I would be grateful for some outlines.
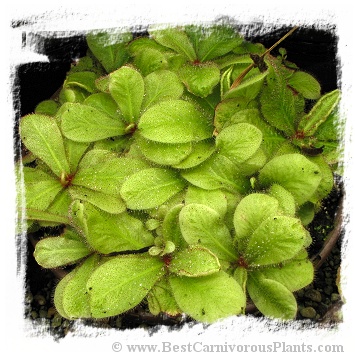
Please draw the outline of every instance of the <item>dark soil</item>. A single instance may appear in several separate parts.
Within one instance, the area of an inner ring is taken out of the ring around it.
[[[316,323],[341,323],[341,297],[337,287],[338,272],[341,262],[341,252],[342,234],[340,236],[328,257],[316,271],[314,281],[307,287],[295,293],[299,305],[297,320],[309,319]],[[53,305],[53,295],[56,284],[59,280],[58,275],[49,270],[41,268],[33,258],[33,247],[29,240],[28,245],[28,262],[27,267],[24,317],[35,327],[47,328],[48,332],[55,338],[63,338],[73,327],[73,322],[62,318],[56,311]],[[124,329],[131,329],[144,326],[149,327],[165,325],[178,327],[190,321],[186,319],[170,317],[166,315],[152,316],[142,304],[133,310],[120,316],[98,321],[88,320],[82,323],[94,327]],[[329,196],[323,203],[322,208],[308,228],[313,238],[313,243],[309,250],[309,256],[314,257],[321,250],[325,240],[334,227],[334,218],[337,213],[342,197],[341,183],[338,182]],[[262,315],[251,307],[248,313],[257,317]],[[45,236],[51,234],[52,230],[45,229],[40,232]],[[53,233],[59,233],[60,229]]]

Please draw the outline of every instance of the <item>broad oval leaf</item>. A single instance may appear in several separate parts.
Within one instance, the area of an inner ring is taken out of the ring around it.
[[[78,103],[67,104],[67,110],[61,112],[60,119],[61,117],[61,127],[64,135],[69,139],[80,142],[92,142],[107,138],[125,134],[125,126],[123,122],[117,118],[113,118],[102,111],[92,106]]]
[[[200,244],[208,249],[217,256],[220,260],[232,261],[237,259],[237,257],[230,233],[223,220],[219,214],[213,209],[207,206],[200,204],[189,204],[182,209],[179,217],[180,227],[183,237],[189,245]]]
[[[142,75],[136,70],[128,66],[124,66],[110,74],[109,87],[109,91],[120,109],[125,119],[128,123],[134,123],[138,121],[142,103],[144,94],[144,81]]]
[[[314,276],[314,267],[312,263],[308,258],[307,250],[303,250],[298,256],[290,261],[274,266],[269,267],[265,267],[261,270],[265,278],[277,281],[283,285],[288,289],[293,292],[303,288],[312,283]]]
[[[267,187],[276,182],[290,192],[291,192],[294,197],[297,204],[300,205],[304,203],[310,199],[316,191],[322,179],[322,175],[321,171],[317,165],[309,160],[303,155],[295,153],[296,154],[288,154],[277,156],[272,159],[260,170],[259,177],[259,181],[262,186]]]
[[[94,72],[88,71],[79,71],[77,72],[73,72],[68,74],[64,82],[63,86],[64,88],[71,87],[78,87],[92,94],[95,90],[95,81],[97,77],[97,76]]]
[[[126,255],[118,256],[109,260],[98,267],[90,277],[87,283],[87,291],[89,295],[91,313],[94,318],[103,318],[117,315],[133,308],[141,302],[159,279],[164,275],[163,262],[158,258],[151,257],[147,254],[138,254],[136,255]]]
[[[174,50],[176,52],[186,57],[188,60],[193,61],[197,59],[195,51],[188,37],[184,31],[180,28],[153,29],[153,28],[148,31],[155,41],[164,46]]]
[[[109,93],[94,93],[86,98],[83,104],[94,107],[95,108],[100,110],[106,114],[114,118],[119,118],[123,115],[119,112],[117,104]]]
[[[284,216],[279,216],[275,215],[264,220],[255,230],[251,236],[247,245],[244,258],[245,258],[249,266],[260,266],[276,264],[293,258],[308,244],[309,234],[307,230],[303,226],[300,220],[296,218]]]
[[[83,243],[79,240],[76,240],[68,238],[64,236],[44,238],[37,243],[35,247],[34,256],[38,264],[44,268],[49,269],[72,264],[85,257],[91,253],[91,250]]]
[[[218,67],[216,64],[212,63],[195,64],[187,63],[180,69],[179,74],[182,81],[185,85],[188,90],[196,96],[204,98],[211,94],[216,85],[219,83],[220,77],[220,72]]]
[[[54,118],[48,116],[36,114],[31,114],[22,118],[20,122],[20,127],[19,127],[21,138],[26,147],[37,157],[47,164],[56,176],[61,177],[62,173],[70,173],[70,168],[68,163],[64,146],[62,134],[61,133]]]
[[[181,100],[171,100],[169,101],[163,101],[148,109],[141,117],[138,127],[142,136],[151,140],[164,143],[187,143],[187,142],[203,140],[212,137],[213,129],[212,125],[206,117],[199,111],[195,107],[192,103]]]
[[[260,146],[262,142],[262,132],[256,127],[250,124],[246,123],[241,123],[229,126],[221,131],[218,135],[216,139],[216,146],[220,154],[225,156],[234,162],[234,163],[239,164],[247,160],[253,156],[256,152]]]
[[[188,142],[186,143],[182,143],[174,144],[157,142],[148,140],[142,137],[137,137],[136,140],[138,146],[144,156],[149,160],[160,165],[174,165],[178,164],[183,160],[191,153],[192,149],[192,143]]]
[[[283,285],[277,281],[265,278],[260,272],[253,272],[249,274],[247,282],[247,290],[252,300],[260,312],[264,315],[270,317],[284,320],[293,319],[295,318],[297,311],[297,303],[293,294]]]
[[[76,268],[62,279],[57,286],[55,291],[54,300],[55,306],[59,313],[68,319],[86,318],[90,318],[91,314],[89,301],[89,297],[86,290],[86,285],[88,280],[98,263],[98,255],[93,255],[85,260],[81,265]]]
[[[128,208],[138,210],[154,208],[162,204],[177,193],[181,191],[185,186],[185,182],[181,179],[175,171],[161,168],[149,168],[138,172],[128,177],[121,187],[121,195]]]
[[[215,154],[198,166],[182,171],[181,174],[184,178],[192,184],[198,187],[209,190],[224,189],[236,193],[244,193],[250,188],[250,183],[246,176],[241,175],[239,168],[231,160],[224,156],[219,154]]]
[[[298,92],[302,94],[305,98],[314,100],[319,98],[321,94],[321,87],[318,81],[311,75],[305,72],[301,71],[296,71],[288,80],[288,85],[290,86]]]
[[[279,206],[277,199],[270,196],[266,194],[258,193],[253,193],[244,197],[239,203],[235,211],[233,220],[235,229],[236,237],[239,241],[245,241],[245,245],[250,238],[254,231],[259,227],[262,222],[271,216],[275,215],[278,212]]]
[[[155,71],[151,73],[144,78],[145,90],[145,94],[142,107],[146,109],[159,102],[170,99],[179,99],[183,93],[184,88],[177,74],[171,71],[165,70],[161,70],[159,71]]]
[[[51,204],[55,199],[59,193],[63,190],[63,186],[61,184],[59,180],[52,176],[37,168],[23,167],[24,183],[24,187],[19,188],[24,192],[25,203],[26,207],[41,210],[46,210]]]
[[[172,259],[169,265],[169,272],[174,273],[180,276],[196,277],[209,275],[218,272],[221,268],[220,264],[217,257],[205,247],[197,245],[189,246],[189,247],[174,254]]]
[[[170,276],[169,281],[172,288],[172,291],[178,305],[182,311],[196,320],[205,323],[212,323],[228,317],[238,315],[243,313],[246,305],[246,298],[242,289],[235,279],[222,271],[208,276],[191,278],[192,277]]]

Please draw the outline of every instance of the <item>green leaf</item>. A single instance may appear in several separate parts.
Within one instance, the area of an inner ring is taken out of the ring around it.
[[[126,206],[122,199],[119,195],[106,194],[98,191],[92,190],[84,187],[74,186],[69,187],[69,192],[72,200],[79,200],[88,202],[99,208],[104,211],[113,214],[118,214],[123,212],[126,210]]]
[[[150,312],[154,315],[158,315],[160,313],[165,313],[171,316],[175,316],[182,313],[181,309],[178,306],[173,295],[172,290],[170,286],[169,281],[164,277],[156,283],[147,296],[147,300]]]
[[[47,212],[46,211],[37,209],[31,208],[26,207],[25,216],[27,220],[40,221],[49,222],[53,224],[58,225],[62,224],[69,225],[70,223],[68,217],[69,216],[65,216],[53,213]]]
[[[178,249],[182,249],[186,246],[186,242],[183,237],[181,231],[179,223],[179,216],[181,209],[185,206],[182,204],[178,204],[169,209],[164,218],[162,225],[162,235],[164,239],[173,242]]]
[[[150,232],[146,230],[142,222],[138,219],[131,216],[125,212],[115,215],[109,214],[96,208],[88,203],[82,203],[71,208],[71,218],[74,224],[85,237],[89,245],[95,250],[104,254],[142,249],[153,244],[154,239]]]
[[[126,203],[127,207],[131,209],[148,209],[156,207],[162,204],[185,187],[185,183],[177,174],[177,173],[171,170],[159,168],[152,168],[148,169],[145,169],[130,176],[123,184],[120,192],[123,199]]]
[[[169,281],[172,288],[172,291],[178,305],[182,311],[196,320],[205,323],[212,323],[225,318],[243,313],[246,305],[246,299],[242,289],[235,279],[224,272],[219,272],[208,276],[191,278],[190,277],[170,276]]]
[[[301,71],[296,71],[288,80],[288,84],[295,90],[303,95],[305,98],[314,100],[319,98],[321,94],[321,88],[319,82],[311,75],[305,72]]]
[[[50,169],[54,172],[56,176],[61,177],[62,173],[69,173],[70,171],[69,165],[67,160],[62,136],[54,118],[48,116],[36,114],[31,114],[22,118],[20,122],[20,132],[21,138],[26,147],[37,157],[47,164]]]
[[[107,73],[111,72],[120,67],[129,60],[129,55],[125,45],[132,39],[132,33],[126,33],[102,32],[100,33],[91,33],[86,36],[86,38],[89,48],[105,69]]]
[[[186,169],[194,167],[200,164],[204,161],[208,159],[215,151],[215,144],[213,139],[208,139],[192,143],[192,152],[183,160],[177,164],[171,165],[175,168],[180,169]]]
[[[260,193],[253,193],[246,196],[241,200],[236,208],[233,219],[236,237],[240,243],[243,241],[245,246],[253,233],[260,225],[264,221],[271,216],[275,215],[278,212],[279,206],[278,200],[266,194]]]
[[[192,186],[190,185],[186,193],[185,202],[186,205],[193,203],[203,204],[210,207],[220,214],[221,217],[224,217],[227,211],[227,199],[225,193],[221,190],[205,190],[198,187]]]
[[[203,62],[211,60],[224,55],[231,51],[236,47],[242,43],[242,39],[238,33],[231,27],[223,25],[214,25],[209,27],[195,26],[190,26],[186,27],[186,31],[191,40],[195,45],[196,50],[198,59]]]
[[[46,210],[56,197],[63,188],[59,180],[36,168],[27,167],[23,167],[24,183],[24,187],[20,190],[24,189],[25,201],[26,208],[31,208],[41,210]]]
[[[277,184],[273,184],[270,188],[268,192],[269,195],[276,198],[278,200],[279,204],[279,210],[284,214],[290,216],[294,216],[296,212],[296,205],[295,200],[292,194],[281,186]]]
[[[86,318],[90,318],[91,314],[88,295],[86,289],[86,285],[89,278],[96,267],[98,262],[98,256],[94,255],[85,260],[83,264],[82,264],[62,279],[57,286],[55,291],[54,300],[55,306],[59,313],[68,319]]]
[[[143,76],[146,76],[157,71],[165,69],[168,67],[168,62],[165,54],[161,49],[151,48],[146,48],[138,51],[134,56],[133,62],[136,68],[139,69]]]
[[[231,88],[224,94],[223,99],[229,99],[238,97],[243,96],[249,99],[254,99],[260,92],[263,86],[265,78],[269,72],[265,71],[266,72],[254,74],[248,77],[244,80],[237,87]]]
[[[183,160],[192,152],[192,146],[191,142],[174,144],[157,142],[148,140],[142,137],[137,137],[136,140],[138,146],[144,156],[149,160],[160,165],[174,165],[178,164]]]
[[[249,274],[247,282],[247,289],[250,296],[257,308],[264,315],[273,318],[285,320],[295,318],[297,311],[297,303],[295,298],[291,292],[283,285],[277,281],[265,278],[260,272],[253,272]]]
[[[285,263],[280,264],[277,266],[268,267],[261,270],[265,278],[268,279],[277,281],[283,285],[288,289],[293,292],[303,288],[313,282],[314,276],[314,269],[313,265],[307,256],[307,252],[305,249],[300,256],[292,260]]]
[[[220,264],[217,257],[205,247],[197,245],[194,245],[176,253],[173,257],[169,265],[169,272],[174,273],[180,276],[196,277],[209,275],[218,272],[221,268]]]
[[[124,66],[110,74],[109,90],[121,111],[125,120],[129,123],[134,123],[138,121],[142,103],[144,94],[144,81],[142,75],[136,70],[128,66]]]
[[[69,73],[66,78],[63,85],[64,88],[71,87],[78,87],[92,94],[95,90],[95,81],[97,77],[97,76],[94,72],[88,71],[80,71],[82,72],[77,72]]]
[[[187,142],[203,140],[212,137],[213,129],[211,124],[204,115],[195,108],[193,104],[182,100],[171,100],[159,103],[147,110],[142,116],[138,125],[141,135],[147,139],[164,143],[187,143]]]
[[[119,111],[117,104],[111,96],[110,94],[106,93],[95,93],[93,94],[92,94],[86,98],[83,104],[94,107],[95,108],[102,111],[103,112],[109,116],[114,118],[121,119],[122,115]],[[124,125],[123,122],[122,125]]]
[[[308,244],[309,234],[303,226],[299,219],[285,216],[277,216],[275,215],[264,220],[255,230],[251,236],[245,251],[245,258],[249,266],[257,266],[277,264],[284,261],[291,259],[297,255],[304,246]]]
[[[260,146],[262,141],[262,135],[261,131],[254,126],[246,123],[242,123],[240,124],[236,124],[229,126],[221,131],[218,135],[216,139],[216,146],[220,154],[225,156],[235,163],[239,164],[247,160],[253,156],[256,152]]]
[[[37,243],[35,247],[34,256],[38,264],[44,268],[49,269],[72,264],[85,257],[91,253],[90,249],[83,243],[81,241],[68,238],[64,235],[63,236],[57,237],[44,238]]]
[[[178,28],[165,28],[167,29],[155,30],[153,29],[149,30],[150,35],[152,36],[155,41],[164,46],[169,48],[186,57],[188,60],[193,61],[197,59],[195,51],[187,35],[182,29]]]
[[[102,111],[92,106],[78,103],[67,104],[67,110],[62,112],[60,117],[62,121],[61,125],[64,136],[74,141],[83,142],[91,142],[100,140],[106,138],[125,134],[125,126],[123,122],[118,119],[113,118]]]
[[[54,116],[56,113],[58,109],[59,105],[55,100],[51,99],[47,100],[45,100],[40,102],[35,108],[34,114],[38,114],[52,116]]]
[[[94,318],[103,318],[117,315],[131,309],[137,305],[143,300],[154,285],[164,274],[163,263],[159,258],[153,258],[147,254],[139,254],[137,255],[128,255],[118,256],[109,260],[98,267],[92,274],[87,283],[87,290],[89,294],[91,312]]]
[[[220,259],[230,261],[236,260],[237,258],[231,236],[229,231],[220,215],[216,211],[209,207],[201,204],[189,204],[181,210],[179,218],[181,231],[183,236],[187,243],[191,245],[200,244],[208,249]]]
[[[250,186],[250,182],[246,177],[241,175],[238,167],[233,162],[223,155],[215,154],[198,166],[185,170],[181,174],[183,178],[184,178],[192,184],[198,187],[209,190],[224,189],[236,193],[243,193],[247,191]]]
[[[64,139],[64,144],[68,161],[70,168],[70,172],[76,172],[79,163],[84,154],[88,148],[90,144],[90,143],[72,141],[72,140],[65,138]]]
[[[146,109],[157,103],[161,101],[172,99],[179,99],[183,93],[184,88],[177,74],[171,71],[165,70],[160,70],[149,74],[144,79],[145,90],[145,94],[142,107]]]
[[[190,92],[197,96],[204,98],[211,94],[214,88],[219,82],[220,77],[220,73],[219,69],[217,65],[213,63],[196,64],[187,63],[180,69],[179,74],[182,81]]]
[[[118,157],[112,152],[105,150],[96,149],[94,150],[90,150],[83,158],[76,174],[72,181],[72,184],[107,194],[118,196],[123,182],[131,175],[149,166],[141,160],[123,157]]]
[[[337,89],[322,96],[313,107],[310,112],[303,117],[300,122],[298,126],[298,130],[303,132],[306,136],[310,136],[314,134],[317,130],[320,125],[325,122],[337,105],[340,99],[340,91]]]
[[[297,204],[300,205],[304,203],[310,199],[316,191],[322,179],[321,171],[319,167],[304,156],[300,154],[286,154],[275,157],[271,160],[260,170],[259,177],[260,184],[264,187],[269,186],[274,183],[277,183],[290,192],[291,192],[294,197]]]
[[[221,101],[216,107],[215,110],[214,123],[215,127],[218,132],[222,130],[226,125],[230,125],[230,118],[238,112],[245,109],[253,109],[256,105],[254,102],[244,97],[237,97],[239,98],[234,98]]]

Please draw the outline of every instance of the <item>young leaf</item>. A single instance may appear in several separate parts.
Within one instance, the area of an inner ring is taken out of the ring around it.
[[[259,177],[260,184],[264,187],[276,183],[280,185],[290,192],[291,192],[294,197],[297,204],[300,205],[304,203],[310,199],[318,188],[318,186],[322,179],[322,175],[319,167],[304,156],[300,154],[286,154],[284,155],[276,156],[271,160],[260,170]]]
[[[273,184],[270,188],[268,192],[269,195],[276,198],[278,200],[280,213],[290,216],[294,216],[296,212],[296,205],[295,200],[292,194],[281,186],[277,184]]]
[[[70,173],[70,168],[67,160],[62,136],[54,118],[48,116],[35,114],[31,114],[22,118],[20,122],[20,132],[21,138],[26,147],[37,157],[47,164],[56,176],[61,177],[62,173]]]
[[[179,99],[183,93],[184,88],[177,74],[171,71],[165,70],[160,70],[149,74],[144,78],[145,90],[145,96],[144,96],[142,108],[146,109],[161,101],[172,99]]]
[[[218,67],[216,64],[212,63],[195,64],[187,63],[179,70],[179,75],[182,81],[185,85],[188,90],[196,96],[204,98],[211,94],[214,88],[219,82],[220,76],[220,72]]]
[[[98,262],[98,256],[94,255],[85,260],[81,265],[71,272],[67,279],[67,276],[62,279],[58,285],[55,292],[54,299],[55,305],[59,312],[64,311],[64,317],[69,319],[84,318],[90,318],[91,314],[88,295],[86,289],[87,280],[90,276],[96,267]]]
[[[198,187],[209,190],[224,189],[236,193],[243,193],[247,191],[250,186],[250,182],[246,177],[241,175],[239,169],[231,160],[224,156],[219,154],[215,154],[205,161],[200,165],[184,171],[180,175],[192,184]]]
[[[109,73],[122,66],[129,59],[129,55],[125,45],[132,39],[132,33],[113,33],[103,32],[101,33],[92,33],[88,34],[86,38],[89,48],[105,69],[107,73]]]
[[[67,104],[67,110],[62,112],[60,117],[62,121],[61,126],[64,135],[69,139],[80,142],[88,142],[97,141],[106,138],[125,134],[125,126],[123,122],[117,118],[113,118],[102,111],[92,106],[76,103]]]
[[[138,121],[142,103],[144,94],[144,80],[140,73],[136,70],[128,66],[124,66],[110,74],[109,89],[110,93],[116,102],[121,111],[127,123],[134,123]]]
[[[200,244],[208,249],[220,259],[230,261],[236,260],[237,258],[231,236],[221,217],[216,211],[209,207],[201,204],[189,204],[181,210],[179,218],[181,231],[183,236],[187,243],[191,245]]]
[[[141,135],[147,139],[164,143],[184,143],[211,138],[213,130],[211,123],[205,118],[203,114],[196,109],[193,104],[182,100],[172,100],[161,102],[150,108],[143,114],[138,125]]]
[[[91,275],[87,283],[87,291],[89,294],[91,313],[94,318],[103,318],[117,315],[131,309],[141,302],[159,279],[164,275],[163,262],[158,258],[154,258],[146,254],[138,254],[136,255],[126,255],[118,256],[109,260],[98,267]]]
[[[151,29],[149,32],[155,41],[164,46],[174,50],[176,52],[186,57],[188,60],[193,61],[197,59],[196,54],[193,47],[186,34],[182,29],[178,28],[167,28],[165,29],[157,30]]]
[[[59,105],[56,100],[50,99],[49,100],[45,100],[40,102],[35,108],[34,114],[38,114],[52,116],[54,116],[56,113],[58,109]]]
[[[135,54],[134,57],[133,63],[137,69],[141,72],[144,77],[156,71],[163,70],[168,68],[168,62],[165,54],[161,49],[151,48],[142,49]]]
[[[246,123],[239,124],[235,124],[227,127],[220,132],[216,139],[216,146],[220,154],[225,156],[236,164],[240,164],[250,158],[254,155],[260,146],[262,141],[262,134],[260,130],[254,126]]]
[[[221,268],[220,264],[217,257],[205,247],[197,245],[194,245],[187,248],[176,253],[173,257],[169,265],[169,272],[174,273],[180,276],[196,277],[209,275],[218,272]]]
[[[278,200],[266,194],[258,193],[253,193],[244,197],[239,203],[235,211],[233,220],[235,229],[236,237],[239,241],[250,239],[250,237],[255,230],[269,217],[274,215],[278,212],[279,206]]]
[[[317,130],[320,125],[325,122],[335,108],[338,103],[340,99],[340,91],[337,89],[324,95],[320,98],[308,114],[305,115],[301,120],[298,126],[298,130],[303,132],[306,136],[310,136],[314,134]]]
[[[34,256],[38,264],[44,268],[49,269],[72,264],[85,257],[91,253],[90,249],[83,243],[79,240],[70,239],[63,235],[64,236],[45,238],[38,242],[35,247]]]
[[[272,216],[263,221],[256,229],[251,236],[245,251],[245,258],[247,261],[248,265],[257,266],[277,264],[284,261],[291,259],[297,255],[304,246],[308,244],[309,234],[298,219],[292,217],[282,216]]]
[[[167,279],[165,277],[156,283],[147,296],[147,300],[150,312],[154,315],[158,315],[160,313],[165,313],[171,316],[175,316],[182,313],[181,309],[178,306],[176,302],[172,292],[171,287]]]
[[[142,209],[148,209],[156,207],[162,204],[185,187],[185,183],[177,174],[177,173],[171,170],[159,168],[149,168],[138,172],[130,176],[123,184],[121,188],[121,195],[128,208],[141,210]]]
[[[297,311],[297,303],[295,298],[291,292],[283,285],[277,281],[265,278],[261,273],[256,271],[250,273],[247,282],[247,290],[252,300],[260,312],[266,316],[273,318],[286,320],[295,318]]]
[[[222,271],[208,276],[192,278],[188,277],[170,276],[169,281],[172,288],[172,291],[178,305],[182,311],[198,321],[206,323],[212,323],[225,318],[243,313],[246,305],[246,297],[240,286],[233,277]]]
[[[305,98],[314,100],[319,98],[321,93],[321,88],[319,83],[314,77],[307,73],[302,71],[296,71],[288,80],[288,85],[298,92],[302,94]]]
[[[163,221],[162,226],[162,235],[165,241],[169,240],[174,243],[177,248],[181,249],[186,246],[186,242],[183,237],[181,231],[179,224],[179,216],[181,209],[185,206],[182,204],[177,204],[170,209],[166,214]]]

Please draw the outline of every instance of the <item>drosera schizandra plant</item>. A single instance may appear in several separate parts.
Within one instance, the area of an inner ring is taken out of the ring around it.
[[[17,163],[18,181],[19,232],[35,232],[41,227],[61,227],[62,234],[40,239],[36,245],[34,255],[39,265],[48,269],[66,267],[69,271],[56,287],[53,301],[57,310],[66,319],[109,317],[125,313],[144,301],[151,314],[186,315],[200,322],[211,323],[224,318],[245,313],[247,301],[251,300],[264,316],[281,319],[294,319],[297,312],[297,303],[293,293],[311,283],[314,277],[314,269],[306,250],[313,241],[307,227],[334,184],[334,173],[339,171],[340,158],[337,125],[337,107],[340,97],[339,89],[323,94],[318,80],[288,61],[284,48],[275,58],[263,45],[248,42],[229,24],[215,24],[207,27],[193,25],[171,28],[150,28],[149,36],[133,37],[131,33],[92,32],[87,34],[88,52],[68,73],[58,97],[39,103],[34,113],[24,116],[20,123],[20,137],[28,153]]]

